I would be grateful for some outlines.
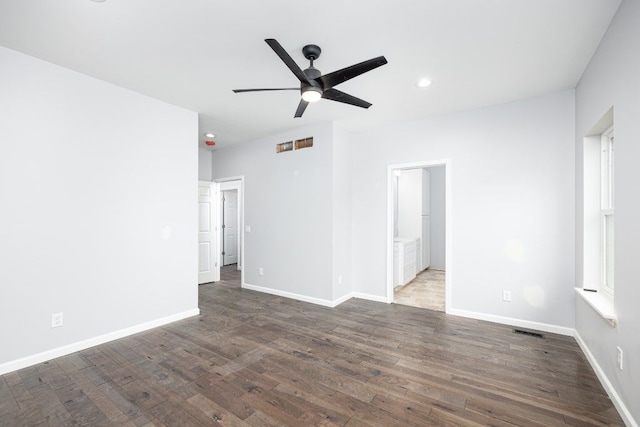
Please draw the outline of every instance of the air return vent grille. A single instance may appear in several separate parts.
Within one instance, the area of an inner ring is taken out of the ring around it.
[[[540,333],[537,332],[520,329],[515,329],[512,331],[516,334],[534,337],[544,339],[544,335]]]

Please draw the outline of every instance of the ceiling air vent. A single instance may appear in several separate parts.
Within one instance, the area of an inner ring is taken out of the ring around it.
[[[281,143],[276,145],[276,153],[280,153],[293,150],[293,143],[292,141],[288,141],[288,142]]]
[[[307,137],[309,138],[300,139],[295,141],[295,149],[297,150],[305,148],[309,148],[313,146],[313,137]]]

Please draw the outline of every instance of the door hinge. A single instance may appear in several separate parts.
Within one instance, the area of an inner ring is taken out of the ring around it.
[[[221,225],[222,229],[225,229],[226,228],[225,224],[223,224]]]
[[[225,251],[222,251],[222,255],[224,256],[225,255]]]

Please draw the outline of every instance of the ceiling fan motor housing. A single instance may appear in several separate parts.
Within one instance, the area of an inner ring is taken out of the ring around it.
[[[321,76],[321,72],[313,66],[311,66],[304,70],[303,71],[306,76],[307,76],[308,82],[301,82],[301,94],[304,94],[305,92],[312,91],[320,93],[321,96],[324,91],[324,88],[321,81],[319,79]]]
[[[312,61],[318,59],[321,53],[321,49],[319,46],[312,44],[303,47],[302,51],[305,58]]]
[[[312,66],[311,66],[304,70],[303,71],[304,73],[310,81],[313,80],[315,81],[317,79],[321,76],[321,72],[319,70]]]

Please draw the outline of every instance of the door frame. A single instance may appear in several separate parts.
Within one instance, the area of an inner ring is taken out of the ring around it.
[[[453,223],[452,218],[452,168],[450,159],[415,162],[388,165],[387,170],[387,282],[386,303],[392,303],[394,294],[393,279],[393,253],[395,217],[394,208],[395,189],[394,182],[394,170],[426,168],[445,165],[445,258],[445,312],[449,313],[451,309],[451,299],[453,284],[453,271],[452,267],[453,263],[452,254],[452,227]]]
[[[221,198],[224,190],[238,190],[238,244],[239,244],[237,269],[241,271],[241,284],[244,285],[244,281],[245,245],[245,239],[244,220],[245,216],[244,207],[244,175],[236,176],[215,179],[214,181],[219,184],[219,198]],[[218,257],[222,263],[221,249],[218,254]],[[219,206],[221,206],[221,200],[219,200]],[[222,231],[219,236],[222,236]]]

